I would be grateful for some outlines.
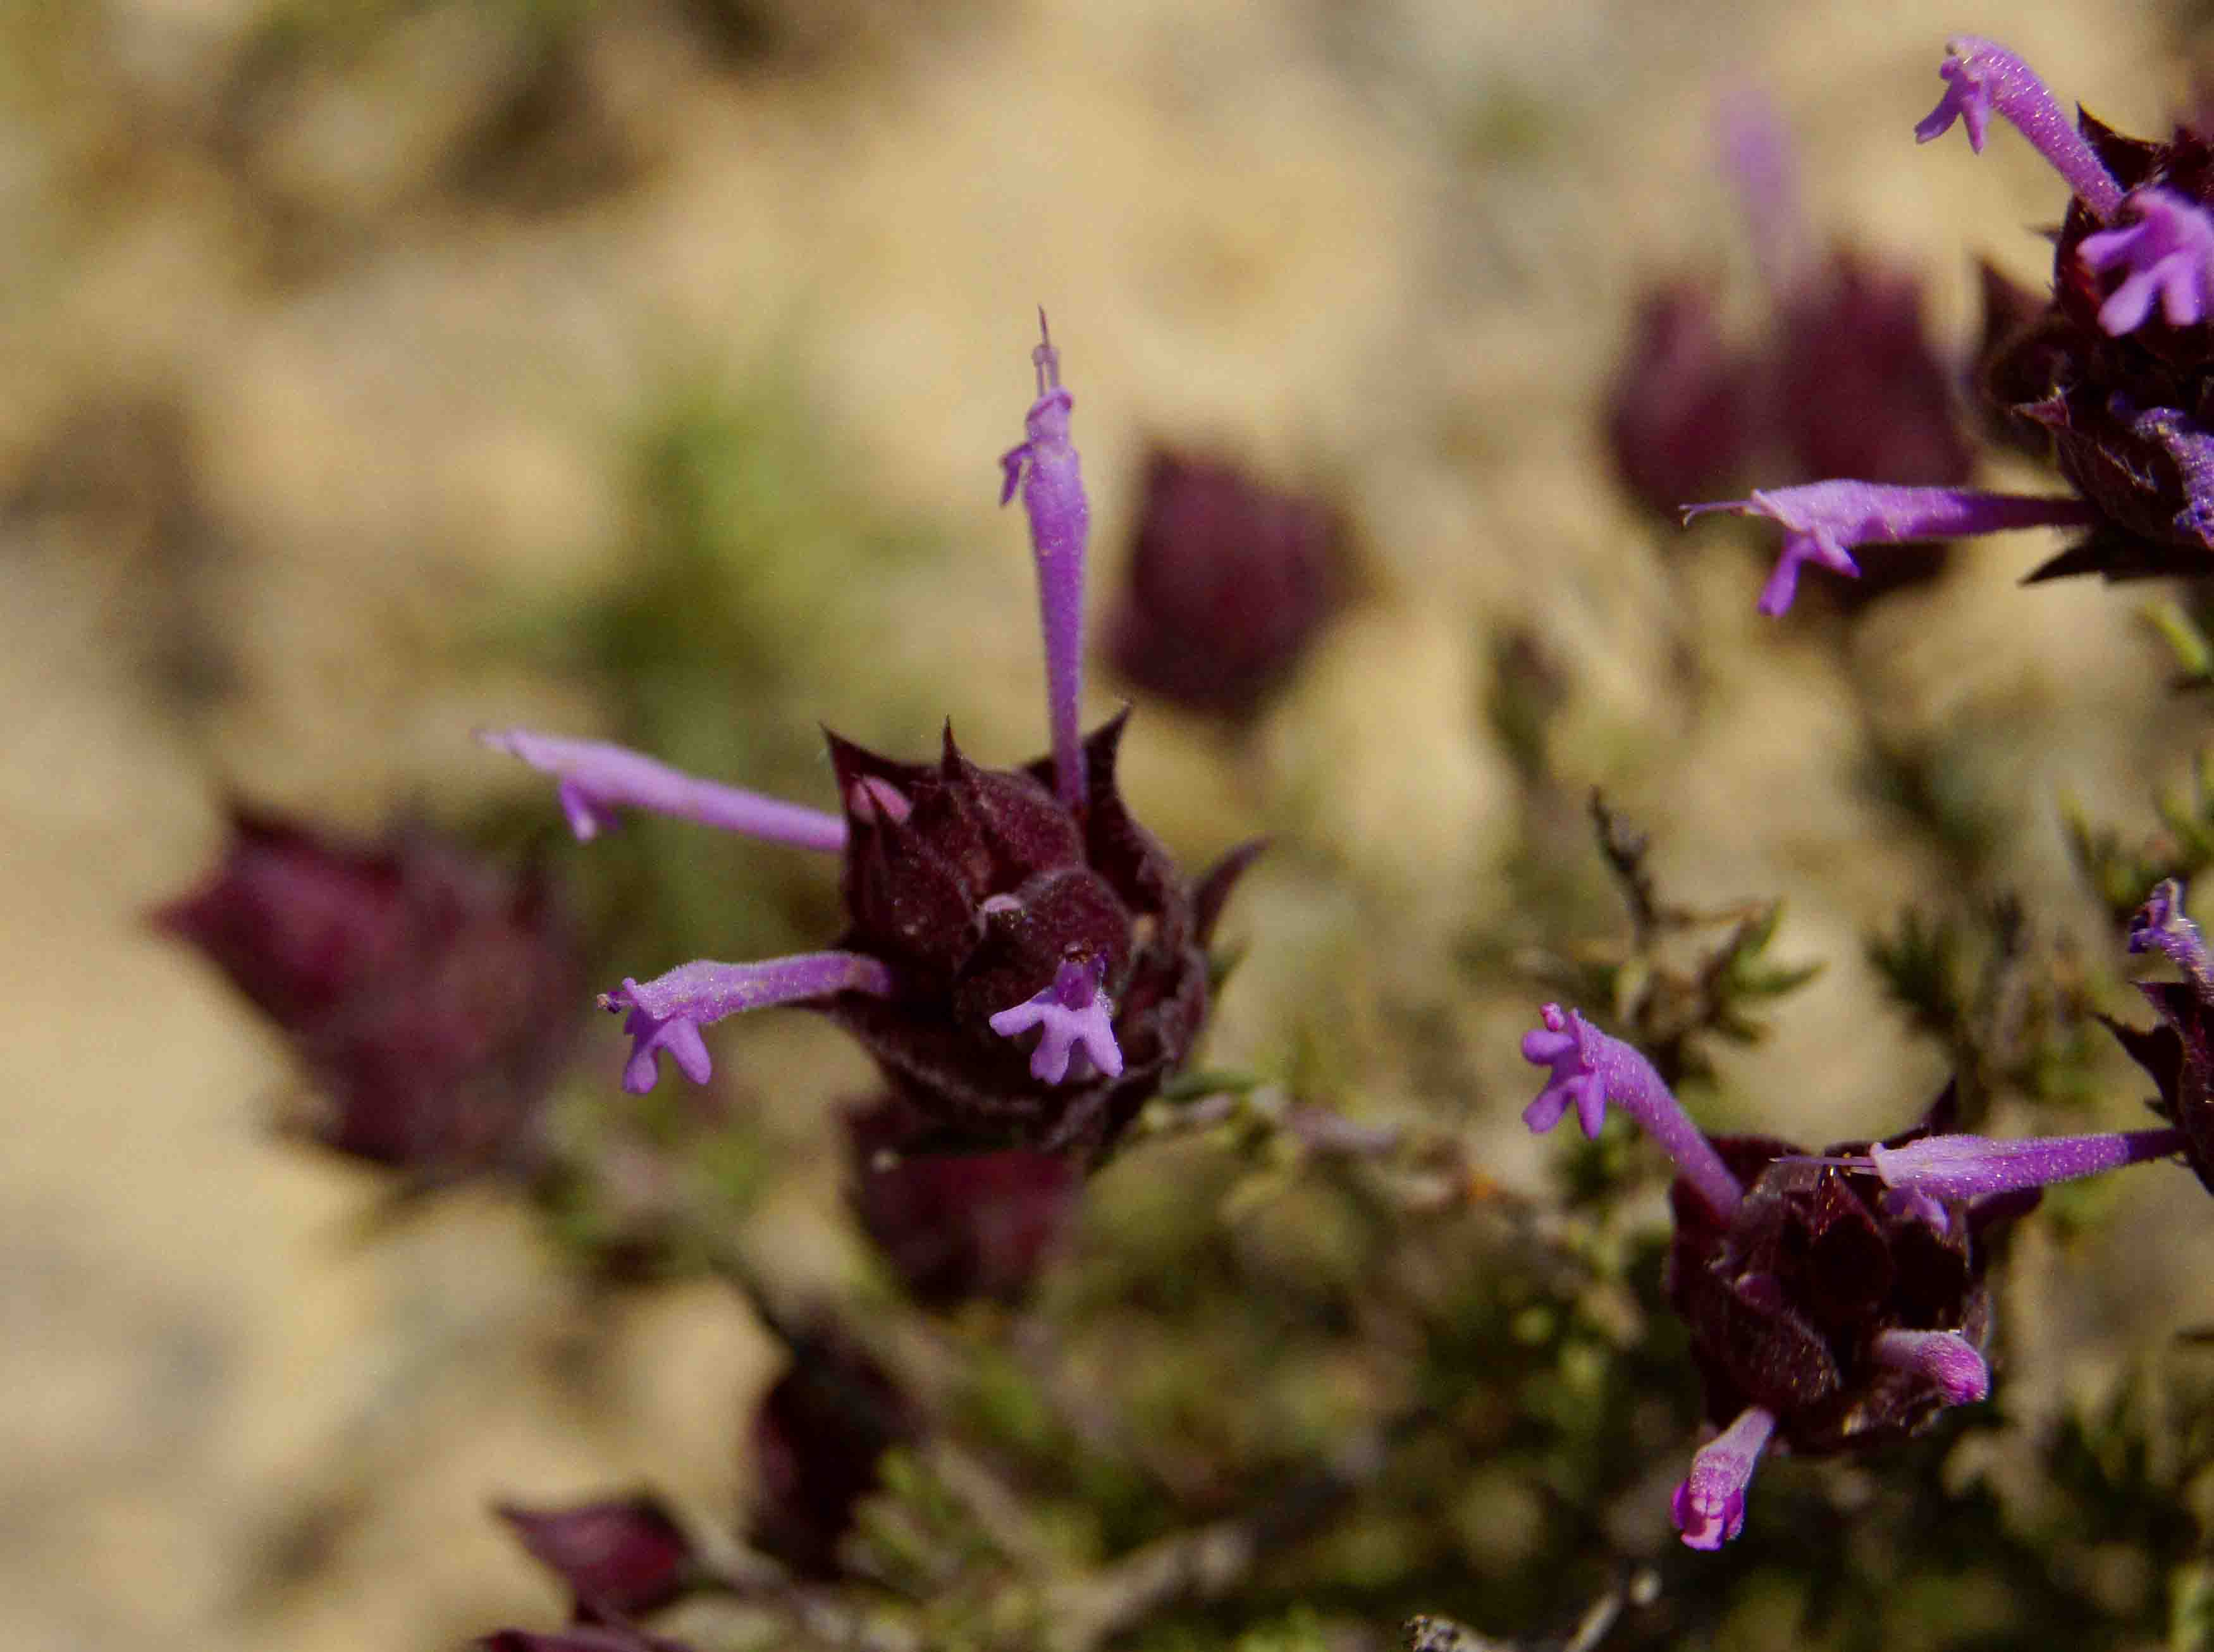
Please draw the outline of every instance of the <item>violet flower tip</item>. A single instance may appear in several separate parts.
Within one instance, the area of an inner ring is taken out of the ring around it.
[[[1719,1513],[1697,1507],[1693,1502],[1689,1480],[1678,1485],[1672,1499],[1671,1517],[1685,1546],[1705,1551],[1715,1551],[1736,1537],[1742,1529],[1744,1515],[1742,1494],[1732,1498]]]

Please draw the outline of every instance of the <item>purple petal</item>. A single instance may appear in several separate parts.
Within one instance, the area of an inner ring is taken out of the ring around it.
[[[1941,1392],[1948,1406],[1979,1402],[1989,1397],[1990,1369],[1981,1353],[1960,1331],[1890,1330],[1877,1335],[1871,1351],[1878,1362],[1918,1374]]]
[[[2154,188],[2138,191],[2125,202],[2134,221],[2083,237],[2077,251],[2086,266],[2102,274],[2119,268],[2125,277],[2098,312],[2101,327],[2110,335],[2119,336],[2137,329],[2149,316],[2156,297],[2170,327],[2193,326],[2205,317],[2214,301],[2214,219],[2196,204],[2171,190]]]
[[[2198,927],[2184,914],[2184,888],[2173,878],[2157,884],[2130,922],[2127,947],[2132,954],[2156,950],[2165,955],[2189,976],[2201,998],[2214,1003],[2214,961]]]
[[[1112,1029],[1113,1005],[1103,988],[1104,962],[1096,959],[1088,964],[1065,960],[1059,967],[1054,982],[1030,1000],[990,1016],[988,1025],[1000,1036],[1012,1038],[1036,1026],[1043,1030],[1031,1062],[1031,1074],[1045,1084],[1058,1084],[1067,1078],[1083,1079],[1094,1068],[1110,1079],[1121,1076],[1124,1062]]]
[[[1939,70],[1948,86],[1936,107],[1915,127],[1917,142],[1927,143],[1942,135],[1958,119],[1965,125],[1972,150],[1981,153],[1991,116],[1995,113],[2016,126],[2039,153],[2060,173],[2076,195],[2102,221],[2111,218],[2123,199],[2122,188],[2041,80],[2021,58],[1992,40],[1962,35],[1948,42],[1948,57]]]
[[[699,1030],[733,1013],[855,991],[887,997],[892,989],[889,970],[875,958],[851,952],[823,951],[742,965],[696,960],[643,984],[630,978],[598,1001],[611,1012],[628,1011],[623,1030],[634,1042],[623,1076],[623,1087],[633,1093],[646,1093],[657,1080],[657,1055],[666,1050],[687,1078],[703,1084],[712,1074],[712,1062]]]
[[[1071,809],[1083,806],[1086,787],[1079,722],[1084,645],[1084,584],[1089,513],[1078,456],[1068,437],[1073,398],[1060,384],[1058,352],[1052,346],[1041,309],[1041,342],[1031,353],[1037,376],[1037,396],[1025,416],[1027,441],[1003,455],[1003,505],[1013,495],[1019,475],[1038,578],[1056,792]]]
[[[1685,523],[1711,511],[1768,518],[1786,529],[1783,551],[1758,603],[1763,613],[1777,616],[1790,606],[1801,565],[1811,560],[1851,577],[1859,572],[1849,552],[1853,545],[1954,538],[2030,527],[2089,525],[2096,519],[2090,505],[2077,499],[1999,494],[1964,488],[1894,486],[1846,479],[1753,492],[1746,499],[1683,506]]]
[[[1897,1147],[1871,1147],[1868,1154],[1870,1166],[1890,1187],[1912,1189],[1942,1200],[1966,1200],[2030,1189],[2174,1155],[2184,1150],[2181,1132],[2169,1129],[2069,1137],[1997,1140],[1965,1134],[1927,1136]]]
[[[610,743],[544,735],[521,729],[480,731],[479,740],[558,779],[558,798],[577,838],[585,841],[617,823],[621,807],[635,807],[787,845],[835,854],[844,850],[847,832],[842,819],[823,811],[694,777],[638,752]]]
[[[1671,1157],[1679,1173],[1725,1219],[1735,1215],[1743,1195],[1740,1184],[1648,1060],[1627,1043],[1599,1031],[1575,1011],[1548,1003],[1541,1012],[1544,1026],[1525,1034],[1520,1046],[1524,1058],[1533,1065],[1551,1068],[1550,1078],[1522,1116],[1526,1125],[1538,1134],[1553,1129],[1573,1104],[1587,1137],[1599,1136],[1608,1100],[1621,1107]]]
[[[1731,1425],[1696,1454],[1688,1478],[1675,1491],[1672,1503],[1672,1518],[1686,1546],[1711,1551],[1736,1538],[1744,1525],[1746,1491],[1757,1465],[1777,1424],[1774,1414],[1755,1405],[1743,1411]]]

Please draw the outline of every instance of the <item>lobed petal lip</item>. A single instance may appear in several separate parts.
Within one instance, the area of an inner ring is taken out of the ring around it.
[[[1587,1138],[1599,1136],[1609,1100],[1623,1109],[1667,1153],[1680,1174],[1725,1221],[1736,1215],[1744,1189],[1648,1060],[1630,1045],[1598,1031],[1575,1011],[1549,1003],[1541,1009],[1542,1026],[1525,1034],[1520,1049],[1526,1062],[1551,1068],[1550,1079],[1523,1114],[1525,1123],[1536,1134],[1550,1131],[1573,1104]]]
[[[1121,1077],[1125,1063],[1112,1028],[1113,1005],[1104,988],[1104,960],[1062,962],[1053,982],[1030,999],[990,1016],[988,1025],[1000,1036],[1011,1038],[1036,1027],[1043,1030],[1030,1062],[1032,1076],[1049,1085],[1087,1077],[1093,1069],[1110,1079]]]
[[[2214,308],[2214,217],[2176,191],[2156,187],[2138,190],[2124,203],[2133,220],[2083,237],[2076,255],[2095,273],[2121,272],[2123,278],[2102,305],[2097,316],[2102,331],[2117,337],[2135,331],[2149,319],[2156,301],[2170,327],[2198,325]]]
[[[2122,187],[2067,115],[2048,88],[2023,59],[1999,43],[1984,37],[1963,34],[1947,41],[1948,56],[1938,71],[1947,84],[1938,105],[1914,127],[1917,141],[1926,144],[1942,136],[1958,120],[1965,128],[1972,152],[1981,154],[1991,118],[1995,113],[2012,124],[2070,185],[2070,189],[2102,222],[2111,218],[2123,199]]]

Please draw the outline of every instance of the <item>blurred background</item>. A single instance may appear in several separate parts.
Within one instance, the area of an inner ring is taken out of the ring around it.
[[[683,1508],[726,1512],[747,1484],[746,1414],[781,1356],[723,1286],[693,1276],[618,1292],[579,1278],[529,1209],[474,1184],[394,1212],[381,1175],[284,1135],[304,1084],[288,1044],[149,916],[207,874],[238,801],[368,841],[403,818],[551,868],[573,892],[596,989],[699,955],[743,958],[822,942],[837,927],[835,878],[791,852],[652,824],[570,846],[546,785],[470,737],[510,723],[638,743],[685,767],[829,807],[818,725],[890,751],[926,750],[947,715],[982,762],[1012,764],[1044,747],[1033,589],[1020,520],[995,510],[998,454],[1019,437],[1037,305],[1051,314],[1095,510],[1093,608],[1107,639],[1166,459],[1220,465],[1308,502],[1335,558],[1324,597],[1233,707],[1199,704],[1132,654],[1095,671],[1089,712],[1138,704],[1123,772],[1135,809],[1190,869],[1259,831],[1276,838],[1225,925],[1247,952],[1207,1053],[1367,1119],[1428,1121],[1506,1187],[1541,1188],[1554,1151],[1514,1122],[1533,1085],[1515,1049],[1553,958],[1621,924],[1582,807],[1593,784],[1647,830],[1670,898],[1699,907],[1782,898],[1775,955],[1826,969],[1767,1014],[1764,1040],[1716,1051],[1703,1117],[1808,1140],[1885,1134],[1919,1111],[1949,1067],[1868,959],[1865,939],[2006,892],[2108,977],[2120,952],[2070,850],[2067,811],[2141,838],[2206,730],[2134,587],[2013,584],[2058,543],[2035,533],[1956,550],[1942,577],[1866,607],[1758,617],[1758,535],[1677,531],[1624,491],[1605,422],[1643,293],[1693,283],[1726,340],[1769,327],[1760,251],[1717,159],[1717,103],[1756,87],[1798,143],[1807,233],[1915,278],[1932,349],[1957,361],[1978,330],[1976,258],[2040,285],[2058,188],[2021,143],[1914,144],[1948,28],[1995,33],[2113,125],[2154,135],[2194,97],[2200,9],[2127,3],[1742,4],[1457,0],[104,0],[1,8],[0,396],[0,1050],[15,1095],[0,1172],[0,1642],[25,1647],[440,1648],[510,1621],[556,1622],[563,1599],[485,1508],[649,1482]],[[2185,1175],[2161,1172],[2025,1243],[2015,1276],[2011,1412],[2028,1419],[2108,1391],[2127,1349],[2214,1313],[2214,1208]],[[776,1152],[751,1227],[784,1277],[835,1282],[848,1267],[834,1105],[867,1087],[863,1057],[810,1018],[768,1015],[713,1035],[726,1091]],[[621,1037],[595,1017],[560,1104],[615,1109]],[[2071,1093],[2078,1118],[2127,1123],[2144,1084],[2101,1054]],[[1137,1153],[1093,1188],[1092,1245],[1165,1172]],[[1990,460],[1987,480],[2038,486],[2033,467]],[[1729,1643],[1784,1645],[1756,1617]]]

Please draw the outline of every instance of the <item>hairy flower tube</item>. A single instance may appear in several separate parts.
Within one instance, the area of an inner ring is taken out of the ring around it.
[[[1089,510],[1070,428],[1073,403],[1043,319],[1024,440],[1001,456],[1003,504],[1021,493],[1034,554],[1045,656],[1050,753],[1022,768],[985,769],[969,760],[948,729],[935,760],[905,763],[829,736],[839,808],[835,814],[694,778],[622,747],[516,730],[486,732],[485,741],[553,776],[573,830],[588,839],[629,809],[643,809],[841,858],[846,928],[828,950],[759,963],[693,962],[602,995],[633,1041],[624,1087],[651,1089],[664,1051],[694,1082],[712,1072],[702,1029],[732,1013],[785,1004],[829,1014],[861,1043],[881,1068],[890,1098],[920,1123],[903,1150],[1018,1147],[1099,1156],[1193,1048],[1208,1011],[1207,942],[1249,848],[1190,884],[1124,805],[1115,777],[1122,716],[1084,737],[1079,726]]]
[[[2214,364],[2214,144],[2187,128],[2164,144],[2124,138],[2086,113],[2070,122],[2046,84],[2015,55],[1991,40],[1965,35],[1949,43],[1943,97],[1915,132],[1926,143],[1960,124],[1979,153],[1994,117],[2015,126],[2063,178],[2071,198],[2056,242],[2051,294],[2030,294],[1987,272],[1985,334],[1973,377],[1990,424],[2055,466],[2069,493],[2019,496],[1951,488],[1898,490],[1840,480],[1759,491],[1722,508],[1773,517],[1787,532],[1783,556],[1760,600],[1762,611],[1778,615],[1790,605],[1801,566],[1813,561],[1850,577],[1855,545],[1954,537],[2038,526],[2078,528],[2080,537],[2030,575],[2034,579],[2095,572],[2110,578],[2214,572],[2214,430],[2206,423],[2201,391]]]
[[[1630,1114],[1677,1164],[1671,1200],[1675,1222],[1664,1286],[1688,1328],[1716,1437],[1699,1451],[1671,1509],[1686,1545],[1716,1549],[1742,1529],[1747,1489],[1758,1459],[1773,1444],[1809,1456],[1881,1444],[1920,1430],[1947,1407],[1984,1398],[1990,1301],[1983,1282],[1987,1233],[2025,1207],[2018,1196],[1987,1199],[1888,1189],[1868,1157],[1934,1140],[1951,1120],[1949,1092],[1916,1129],[1884,1143],[1852,1145],[1813,1156],[1771,1137],[1703,1135],[1642,1054],[1551,1004],[1522,1043],[1525,1058],[1551,1074],[1523,1117],[1534,1131],[1550,1130],[1574,1107],[1587,1134],[1596,1135],[1610,1102]]]

